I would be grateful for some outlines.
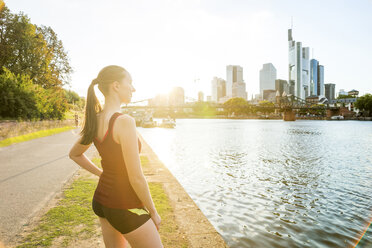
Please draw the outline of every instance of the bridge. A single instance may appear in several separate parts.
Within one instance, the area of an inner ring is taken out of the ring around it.
[[[315,112],[317,111],[323,113],[327,112],[327,116],[338,115],[340,111],[340,107],[330,107],[327,105],[319,105],[315,102],[307,101],[303,99],[297,97],[293,95],[284,95],[282,96],[276,96],[276,102],[270,104],[270,106],[265,106],[258,104],[251,104],[248,106],[252,107],[261,112],[274,112],[274,111],[282,113],[284,121],[294,121],[296,118],[296,112]],[[169,111],[177,111],[190,112],[196,106],[197,100],[193,98],[184,97],[187,99],[192,101],[186,103],[182,105],[136,105],[136,104],[148,101],[152,99],[146,99],[130,103],[130,104],[124,107],[130,111],[136,111],[140,110],[147,111],[154,111],[158,110]],[[212,102],[209,102],[209,106],[213,107],[222,111],[226,110],[226,105]],[[242,110],[247,108],[247,106],[239,107],[238,106],[233,108]]]

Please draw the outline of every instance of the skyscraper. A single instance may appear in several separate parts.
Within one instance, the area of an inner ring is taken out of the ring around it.
[[[319,63],[318,60],[314,59],[311,59],[310,62],[310,95],[318,95],[318,67]]]
[[[246,101],[247,99],[246,84],[243,82],[234,82],[233,84],[232,93],[232,97],[237,97],[244,98]]]
[[[309,47],[302,47],[302,42],[297,42],[293,40],[292,33],[292,29],[288,29],[288,40],[289,50],[288,54],[289,62],[289,78],[288,82],[290,83],[290,87],[294,84],[293,94],[297,97],[304,99],[310,95],[310,68],[309,51]]]
[[[198,94],[198,100],[199,102],[203,102],[204,100],[204,93],[201,91],[199,91]]]
[[[283,94],[283,92],[285,92],[287,96],[289,93],[289,86],[286,80],[278,79],[276,80],[275,81],[275,91],[279,91],[280,96],[284,95]]]
[[[217,102],[219,102],[219,99],[225,96],[226,96],[226,83],[224,79],[216,77],[214,77],[211,82],[212,84],[212,101]]]
[[[273,90],[275,89],[276,71],[276,70],[272,63],[265,63],[267,64],[263,64],[263,68],[260,71],[260,91],[261,95],[263,94],[263,90]]]
[[[237,82],[242,83],[244,83],[243,78],[243,69],[241,66],[235,65],[229,65],[227,66],[226,67],[226,96],[231,97],[233,97],[233,83]]]
[[[324,84],[325,88],[325,96],[328,100],[328,101],[336,99],[335,98],[335,84],[331,84],[332,83],[328,84]]]
[[[169,94],[169,105],[173,106],[177,106],[182,105],[185,103],[185,98],[184,89],[181,87],[174,87]]]
[[[318,78],[318,85],[317,83],[318,90],[317,88],[318,95],[323,96],[324,96],[324,66],[322,65],[318,65],[318,70],[317,74]]]

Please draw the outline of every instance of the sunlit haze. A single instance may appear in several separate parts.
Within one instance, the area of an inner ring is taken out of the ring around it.
[[[288,80],[288,53],[287,32],[293,18],[293,36],[296,41],[301,41],[303,45],[310,47],[311,57],[315,57],[325,68],[325,83],[336,83],[336,93],[340,89],[350,90],[357,89],[361,94],[372,93],[372,76],[371,71],[372,45],[372,1],[367,0],[351,1],[263,1],[159,0],[155,1],[137,0],[125,1],[67,0],[63,1],[47,0],[13,0],[4,2],[13,13],[21,11],[28,15],[34,24],[50,26],[55,30],[68,53],[74,72],[71,78],[71,89],[84,96],[91,80],[95,78],[102,67],[111,64],[117,64],[124,67],[131,73],[136,91],[133,97],[133,101],[154,97],[158,93],[168,93],[172,87],[179,86],[185,88],[185,96],[197,98],[197,91],[203,91],[205,96],[211,94],[211,81],[214,76],[226,78],[226,65],[233,64],[242,66],[249,99],[259,91],[259,71],[264,63],[273,63],[277,70],[277,78]]]

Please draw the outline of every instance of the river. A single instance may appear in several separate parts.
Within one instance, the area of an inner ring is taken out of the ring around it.
[[[354,121],[304,121],[286,122],[279,120],[188,119],[178,119],[176,129],[154,128],[137,128],[161,160],[173,174],[230,247],[234,248],[249,247],[352,247],[358,240],[372,219],[372,122]],[[360,244],[372,247],[372,232],[370,228]]]

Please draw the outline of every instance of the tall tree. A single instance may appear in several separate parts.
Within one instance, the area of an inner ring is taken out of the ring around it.
[[[366,116],[372,116],[372,95],[370,94],[366,94],[358,98],[354,105],[354,106],[365,113],[362,113]]]
[[[251,108],[250,104],[243,98],[238,97],[234,97],[226,101],[223,105],[228,114],[234,113],[235,114],[241,115],[242,114],[247,114],[250,112]]]
[[[12,14],[6,6],[0,13],[0,68],[4,67],[16,74],[28,74],[33,82],[40,85],[44,88],[49,88],[68,84],[69,76],[72,71],[67,54],[63,47],[62,41],[58,40],[56,33],[49,27],[43,26],[39,27],[31,23],[29,18],[24,13]]]

